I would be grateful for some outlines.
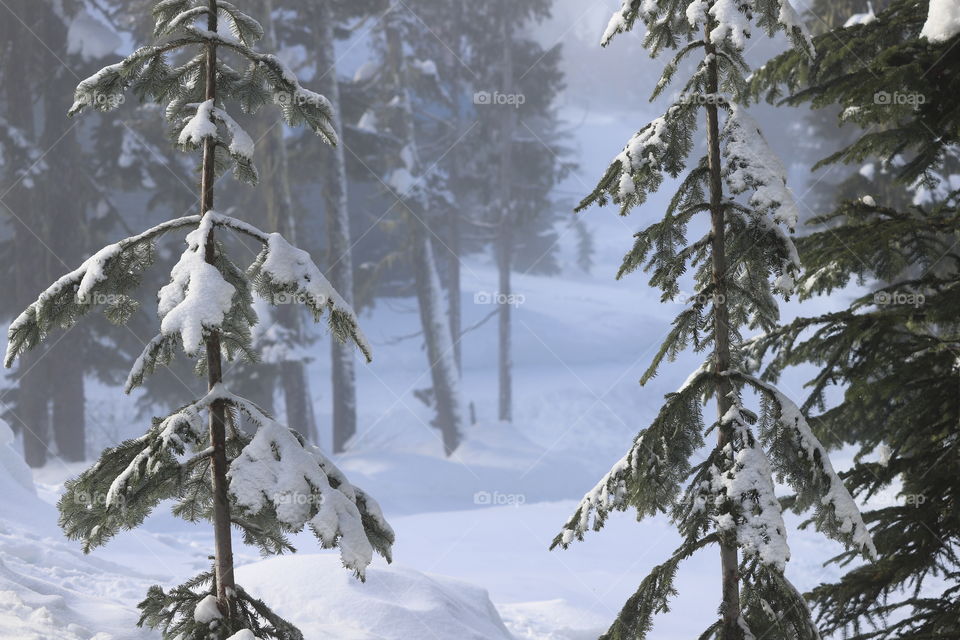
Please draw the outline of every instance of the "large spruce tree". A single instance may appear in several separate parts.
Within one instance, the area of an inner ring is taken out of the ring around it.
[[[668,608],[680,562],[706,547],[719,546],[723,581],[718,618],[700,637],[727,640],[774,638],[813,640],[820,637],[804,599],[783,574],[790,556],[781,505],[773,486],[776,478],[797,492],[791,506],[800,513],[810,510],[817,529],[869,557],[876,551],[855,504],[798,407],[779,390],[751,374],[742,334],[745,329],[771,331],[778,326],[775,292],[788,296],[801,264],[789,234],[799,217],[781,165],[745,109],[748,67],[743,52],[755,26],[771,35],[783,29],[803,55],[813,55],[812,45],[799,17],[787,0],[624,0],[603,37],[603,45],[642,22],[647,28],[645,43],[654,57],[668,49],[678,50],[655,87],[654,98],[662,95],[682,65],[700,52],[695,69],[663,116],[643,127],[617,156],[595,190],[579,207],[615,202],[624,215],[645,202],[667,177],[683,174],[695,145],[698,115],[706,115],[706,155],[691,164],[664,216],[637,235],[635,247],[625,258],[619,276],[644,268],[667,301],[679,295],[682,277],[691,269],[696,289],[642,381],[650,380],[662,362],[690,346],[708,358],[666,402],[654,422],[639,434],[627,455],[588,493],[553,545],[567,546],[591,529],[600,529],[613,511],[635,508],[640,518],[665,512],[684,538],[679,548],[643,581],[603,638],[636,639],[648,637],[654,615]],[[699,216],[710,222],[707,235],[689,242],[687,228]],[[712,432],[718,440],[699,464],[692,459]],[[711,397],[717,403],[717,420],[706,421],[702,410]]]
[[[756,341],[755,357],[774,356],[766,375],[774,380],[785,367],[811,363],[818,367],[805,407],[820,413],[811,421],[813,430],[832,443],[857,446],[857,463],[845,478],[856,495],[880,500],[865,515],[882,558],[874,564],[852,567],[839,581],[820,585],[811,594],[824,630],[857,640],[920,639],[946,640],[960,637],[960,455],[960,396],[958,386],[960,288],[956,285],[960,268],[957,167],[960,119],[955,96],[960,88],[960,51],[955,23],[952,37],[945,16],[928,12],[928,2],[894,1],[871,22],[834,30],[817,38],[818,58],[812,62],[787,53],[771,61],[755,79],[755,89],[774,99],[787,92],[787,102],[835,110],[842,124],[853,122],[861,128],[852,143],[823,162],[830,165],[846,162],[883,167],[900,193],[914,194],[911,203],[884,193],[862,192],[813,219],[814,231],[799,243],[806,271],[800,285],[803,296],[836,295],[853,282],[865,287],[845,309],[797,321]],[[853,558],[844,553],[834,560],[847,567]],[[928,21],[942,32],[925,38]]]
[[[160,331],[133,366],[126,385],[128,392],[181,351],[193,359],[208,381],[207,394],[155,422],[145,435],[105,451],[96,465],[68,483],[60,503],[61,525],[69,538],[81,540],[88,551],[109,541],[118,531],[137,527],[161,501],[172,500],[174,514],[191,522],[206,520],[214,526],[214,568],[167,593],[155,586],[141,604],[141,623],[161,630],[165,638],[250,640],[254,638],[300,639],[302,634],[234,583],[232,527],[240,529],[246,542],[269,554],[292,550],[287,534],[310,528],[324,547],[339,547],[344,565],[362,578],[376,551],[389,558],[394,535],[375,502],[347,479],[318,449],[250,402],[228,391],[223,378],[223,358],[252,358],[251,329],[258,319],[252,308],[254,295],[273,303],[294,299],[306,305],[318,320],[325,313],[332,331],[342,341],[354,341],[369,359],[369,350],[350,308],[328,282],[308,254],[288,244],[284,238],[213,210],[216,179],[231,167],[238,180],[255,184],[258,174],[253,162],[254,142],[227,109],[230,104],[252,114],[270,102],[277,104],[290,126],[306,125],[330,144],[338,142],[327,99],[304,88],[278,57],[255,50],[254,45],[264,34],[259,22],[223,0],[161,0],[153,5],[155,41],[79,84],[71,115],[87,108],[111,111],[127,92],[164,106],[174,139],[185,152],[200,152],[200,214],[175,219],[104,248],[44,291],[10,326],[6,365],[42,342],[56,328],[68,329],[93,308],[104,306],[107,317],[120,324],[135,311],[130,294],[155,257],[155,242],[164,234],[187,230],[186,247],[159,296]],[[260,253],[247,272],[236,266],[216,232],[231,232],[260,246]],[[257,427],[251,435],[240,427],[245,419]]]

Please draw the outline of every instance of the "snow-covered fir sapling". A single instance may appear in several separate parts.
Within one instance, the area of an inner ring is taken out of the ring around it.
[[[651,570],[603,638],[640,640],[649,634],[655,613],[667,611],[680,562],[706,547],[717,544],[721,554],[722,586],[718,618],[700,637],[727,640],[762,638],[809,640],[820,638],[804,599],[783,575],[790,554],[775,479],[788,485],[795,494],[787,503],[800,513],[810,510],[817,529],[872,558],[877,553],[857,508],[799,409],[778,389],[750,374],[757,364],[749,361],[741,334],[746,330],[771,331],[780,320],[774,294],[789,296],[801,264],[790,235],[798,220],[796,204],[786,185],[784,169],[744,107],[748,66],[743,51],[755,25],[770,36],[783,29],[796,47],[814,56],[811,41],[789,0],[624,0],[604,35],[603,46],[641,21],[646,27],[645,45],[654,57],[668,49],[677,50],[652,95],[662,95],[682,63],[701,51],[695,70],[664,114],[641,129],[614,160],[595,190],[580,204],[580,209],[613,201],[625,216],[659,188],[666,174],[676,178],[691,166],[662,218],[639,233],[617,277],[643,268],[667,301],[680,295],[680,279],[690,269],[697,288],[641,382],[653,377],[665,358],[671,359],[688,346],[707,354],[706,360],[675,393],[669,394],[655,421],[639,434],[627,455],[586,496],[553,544],[565,548],[592,528],[598,531],[612,512],[635,508],[640,518],[664,512],[678,529],[684,541],[664,563]],[[706,115],[706,156],[690,163],[699,113]],[[700,215],[709,223],[709,233],[691,243],[687,239],[688,225]],[[702,410],[711,398],[717,402],[718,418],[707,423]],[[710,433],[716,432],[717,443],[696,460]]]
[[[191,522],[210,521],[215,541],[213,569],[168,592],[154,586],[140,605],[142,625],[160,629],[165,638],[206,640],[301,639],[300,632],[234,583],[231,529],[267,555],[293,550],[287,535],[309,527],[325,548],[339,547],[344,566],[362,578],[376,551],[389,561],[394,535],[375,501],[349,481],[321,451],[250,402],[230,392],[223,382],[223,358],[254,358],[250,327],[258,321],[252,305],[255,294],[270,302],[301,300],[319,321],[324,313],[336,338],[355,343],[369,360],[370,352],[352,311],[305,252],[290,245],[284,238],[214,211],[215,180],[232,166],[237,179],[255,184],[254,143],[227,110],[230,103],[251,114],[270,102],[279,105],[284,120],[291,126],[305,124],[329,144],[337,144],[331,106],[324,97],[307,90],[277,57],[253,49],[264,31],[255,19],[223,0],[160,0],[153,7],[156,41],[79,84],[71,115],[90,107],[109,112],[126,92],[165,106],[175,141],[185,152],[201,152],[200,214],[172,220],[104,248],[46,290],[10,327],[6,365],[41,342],[56,328],[66,329],[95,307],[104,306],[108,319],[121,324],[137,309],[129,295],[155,256],[155,243],[163,234],[186,230],[186,248],[159,295],[160,331],[135,363],[125,386],[128,393],[182,349],[208,378],[205,396],[154,422],[147,434],[105,451],[94,466],[68,483],[60,503],[61,525],[68,537],[82,541],[86,552],[107,542],[119,531],[137,527],[163,501],[172,500],[174,514]],[[238,267],[215,236],[218,231],[235,233],[263,248],[246,273]],[[251,435],[241,428],[243,419],[257,426]]]

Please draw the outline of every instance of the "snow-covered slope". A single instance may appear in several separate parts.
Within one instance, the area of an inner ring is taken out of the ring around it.
[[[512,640],[485,591],[465,583],[400,567],[369,569],[365,583],[360,583],[343,570],[335,555],[287,555],[243,567],[237,573],[238,581],[256,596],[270,599],[276,612],[295,623],[310,640],[408,640],[415,638],[473,640]]]
[[[13,435],[6,423],[0,422],[0,567],[0,637],[21,640],[79,640],[138,637],[132,627],[137,619],[132,611],[119,602],[134,600],[150,582],[133,570],[100,560],[83,556],[75,545],[65,542],[57,529],[55,509],[38,497],[33,488],[31,472],[12,448]]]

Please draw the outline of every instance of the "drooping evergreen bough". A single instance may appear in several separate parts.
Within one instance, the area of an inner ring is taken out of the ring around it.
[[[348,480],[321,451],[248,401],[230,392],[222,381],[223,358],[255,358],[250,329],[257,321],[252,298],[257,295],[272,303],[294,300],[304,303],[318,320],[326,313],[332,332],[342,341],[353,341],[369,360],[370,351],[354,315],[307,254],[282,238],[213,210],[214,183],[231,165],[237,179],[255,184],[254,143],[226,109],[230,103],[251,114],[270,102],[278,105],[288,125],[305,124],[331,145],[337,142],[329,101],[302,87],[294,74],[275,56],[253,49],[263,30],[256,20],[223,0],[162,0],[153,5],[156,41],[79,84],[71,115],[90,107],[109,112],[126,92],[165,106],[174,139],[185,152],[201,151],[201,214],[176,219],[106,247],[44,291],[10,326],[6,366],[59,328],[68,329],[93,308],[103,306],[109,319],[123,323],[137,309],[129,294],[154,259],[156,241],[167,232],[187,231],[185,250],[159,295],[160,333],[145,346],[125,385],[128,393],[182,349],[208,377],[207,394],[154,423],[146,434],[105,451],[96,465],[68,483],[59,505],[62,529],[88,551],[106,543],[119,531],[137,527],[161,501],[172,500],[174,514],[191,522],[210,521],[215,531],[214,569],[168,592],[154,586],[141,604],[140,624],[160,629],[166,639],[300,640],[301,633],[233,582],[232,527],[266,555],[293,550],[287,535],[310,527],[324,548],[339,547],[343,564],[362,579],[376,551],[389,561],[394,535],[375,501]],[[263,247],[247,272],[237,266],[214,235],[218,230],[235,233]],[[243,419],[257,426],[252,436],[240,427]]]
[[[815,230],[800,242],[806,274],[798,281],[802,297],[836,294],[853,281],[869,290],[837,312],[799,319],[754,341],[756,360],[774,355],[765,376],[774,381],[787,366],[812,363],[817,369],[805,407],[816,413],[810,427],[836,445],[854,444],[858,449],[855,465],[844,478],[856,496],[880,499],[864,514],[882,558],[877,562],[852,568],[838,581],[819,585],[810,593],[823,631],[855,640],[890,640],[904,638],[946,640],[960,637],[960,458],[957,454],[960,418],[958,375],[960,296],[958,238],[958,142],[960,114],[956,99],[960,77],[960,23],[937,19],[942,4],[896,0],[873,21],[825,34],[817,39],[818,60],[808,63],[788,53],[773,59],[755,79],[755,89],[792,103],[834,108],[843,122],[853,121],[861,127],[852,143],[824,162],[865,162],[887,168],[896,188],[913,195],[913,203],[900,204],[883,193],[862,193],[810,221]],[[848,551],[833,560],[848,567],[853,559]],[[828,394],[834,385],[844,390],[838,401]],[[907,101],[887,99],[894,93],[915,98]]]
[[[692,164],[664,216],[636,236],[636,243],[623,262],[619,277],[643,267],[666,301],[680,295],[680,278],[691,268],[697,289],[641,382],[655,375],[664,358],[672,358],[688,346],[709,354],[703,365],[667,400],[653,423],[639,434],[627,455],[588,493],[553,544],[566,547],[592,529],[599,530],[612,512],[635,508],[640,518],[667,513],[684,540],[667,561],[651,570],[603,638],[630,640],[648,637],[654,614],[667,610],[680,562],[714,543],[720,547],[723,585],[718,619],[700,637],[733,640],[768,638],[807,640],[820,637],[804,599],[783,575],[790,554],[775,479],[793,488],[792,508],[800,512],[811,511],[816,528],[870,558],[876,550],[855,504],[797,406],[773,386],[750,374],[755,365],[744,356],[743,329],[770,331],[778,325],[776,294],[789,295],[801,265],[790,235],[799,217],[782,168],[744,107],[748,66],[742,54],[755,26],[771,35],[782,29],[800,50],[813,54],[811,42],[796,12],[786,0],[624,0],[603,37],[603,45],[642,22],[648,28],[644,43],[655,57],[666,49],[678,49],[652,95],[661,96],[684,60],[701,51],[697,67],[664,115],[642,128],[616,157],[594,192],[581,203],[580,209],[613,201],[625,216],[660,186],[666,174],[677,178],[687,167],[699,113],[706,112],[706,156]],[[688,243],[687,226],[700,214],[710,219],[710,233]],[[719,440],[700,463],[693,459],[713,431]],[[719,419],[708,423],[702,414],[705,403],[715,398]],[[746,405],[759,402],[757,412]]]

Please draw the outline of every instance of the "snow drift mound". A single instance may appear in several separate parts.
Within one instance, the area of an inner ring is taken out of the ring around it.
[[[410,569],[394,567],[368,569],[366,583],[361,583],[342,567],[337,556],[331,554],[313,555],[296,554],[262,561],[238,569],[238,583],[256,597],[268,597],[275,611],[297,625],[307,638],[314,640],[409,640],[413,638],[429,638],[439,640],[513,640],[488,596],[485,590],[451,579],[426,575]]]
[[[131,630],[136,619],[135,613],[116,601],[131,598],[145,588],[136,578],[125,576],[121,567],[83,556],[72,544],[63,541],[56,523],[56,510],[37,496],[31,472],[17,451],[13,450],[14,436],[9,427],[0,420],[0,526],[0,638],[24,640],[110,640],[117,637],[132,638],[146,637]],[[122,629],[128,632],[121,636],[115,632]]]

